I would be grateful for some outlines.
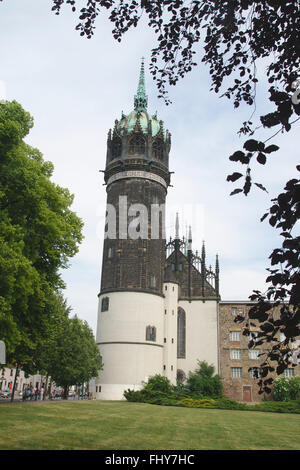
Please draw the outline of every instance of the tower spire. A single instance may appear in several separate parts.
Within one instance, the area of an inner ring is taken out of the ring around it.
[[[148,98],[146,94],[145,87],[144,63],[144,58],[142,58],[140,73],[138,86],[137,90],[137,94],[134,97],[134,107],[135,111],[140,112],[147,109]]]

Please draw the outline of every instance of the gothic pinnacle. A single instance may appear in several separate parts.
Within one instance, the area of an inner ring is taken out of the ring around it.
[[[175,239],[179,239],[179,220],[178,213],[176,213],[175,229]]]

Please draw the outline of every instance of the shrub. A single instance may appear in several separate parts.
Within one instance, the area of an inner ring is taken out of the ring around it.
[[[300,377],[291,377],[289,380],[289,385],[290,399],[292,400],[296,400],[300,399]]]
[[[214,366],[208,365],[206,361],[198,362],[198,368],[194,372],[190,372],[187,381],[186,387],[189,392],[194,395],[195,394],[208,397],[217,398],[222,396],[222,391],[223,389],[220,375],[214,375]]]
[[[166,394],[171,394],[173,390],[172,384],[171,383],[168,378],[158,374],[154,376],[151,376],[148,380],[148,382],[144,382],[143,385],[143,390],[152,391],[158,391],[162,392]]]
[[[273,389],[273,394],[275,401],[286,401],[295,400],[300,397],[300,377],[293,377],[289,378],[283,377],[275,379]]]
[[[177,402],[176,403],[177,406],[183,406],[193,408],[215,408],[216,402],[215,400],[206,398],[198,399],[188,398],[184,398]]]
[[[275,401],[271,401],[267,402],[263,402],[259,404],[251,406],[248,407],[249,410],[258,411],[268,412],[285,413],[293,413],[300,414],[300,404],[296,401],[281,401],[283,402]]]

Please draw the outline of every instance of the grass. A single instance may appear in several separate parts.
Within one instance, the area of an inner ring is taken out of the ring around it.
[[[300,450],[299,434],[300,424],[300,415],[211,409],[193,409],[177,407],[168,407],[137,403],[110,401],[65,401],[46,403],[21,403],[0,405],[0,450],[154,450]]]

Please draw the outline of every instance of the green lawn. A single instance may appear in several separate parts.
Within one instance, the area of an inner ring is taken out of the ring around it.
[[[299,432],[300,428],[300,415],[272,413],[207,409],[196,409],[125,402],[75,401],[64,402],[60,401],[51,403],[21,403],[0,405],[0,449],[83,450],[162,450],[194,450],[198,449],[217,450],[300,450]]]

